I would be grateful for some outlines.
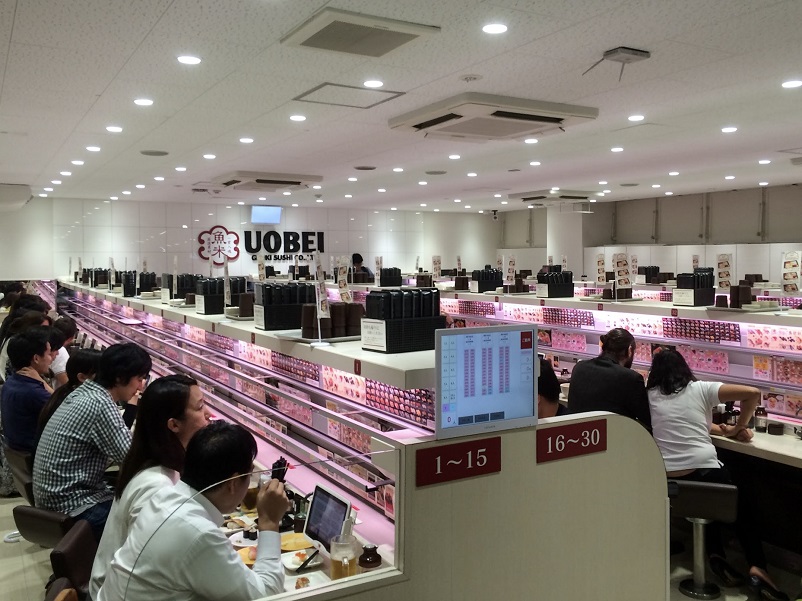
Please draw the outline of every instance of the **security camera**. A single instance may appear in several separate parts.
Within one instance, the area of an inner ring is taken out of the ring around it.
[[[492,210],[492,218],[495,222],[496,221],[499,219],[498,214],[498,210]]]

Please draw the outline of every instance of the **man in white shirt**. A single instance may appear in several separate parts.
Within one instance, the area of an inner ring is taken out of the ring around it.
[[[260,489],[257,502],[259,534],[256,557],[252,570],[248,568],[220,529],[223,522],[222,514],[234,511],[247,492],[257,448],[253,436],[240,425],[217,421],[198,431],[187,446],[182,480],[174,487],[168,487],[155,495],[141,511],[124,545],[115,554],[104,582],[94,601],[114,601],[146,599],[150,601],[181,601],[201,598],[209,600],[247,601],[283,592],[284,572],[281,563],[279,523],[290,505],[281,482],[274,480]]]

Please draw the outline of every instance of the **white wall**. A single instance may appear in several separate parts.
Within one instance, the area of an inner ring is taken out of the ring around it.
[[[49,198],[34,198],[20,210],[0,213],[0,248],[2,248],[2,259],[0,259],[0,279],[47,279],[53,276],[53,258],[54,238],[52,228],[52,214],[53,200]]]
[[[244,231],[325,231],[324,269],[329,270],[329,255],[348,255],[359,251],[372,269],[375,255],[383,256],[384,266],[412,271],[417,256],[421,256],[421,267],[430,268],[432,255],[442,255],[443,267],[456,267],[456,255],[461,254],[464,268],[476,268],[494,259],[500,236],[500,224],[487,215],[459,214],[314,208],[285,208],[279,226],[254,226],[250,224],[250,208],[246,206],[179,203],[36,198],[21,210],[2,214],[0,221],[0,235],[6,255],[0,266],[0,279],[47,278],[67,274],[71,257],[74,271],[81,256],[84,267],[107,267],[109,257],[113,257],[117,270],[141,268],[144,260],[150,272],[172,271],[174,256],[178,261],[178,272],[208,273],[208,263],[198,256],[198,233],[220,224],[240,235],[240,258],[230,263],[230,273],[236,275],[256,272],[256,264],[244,250]],[[285,273],[289,262],[272,263]]]

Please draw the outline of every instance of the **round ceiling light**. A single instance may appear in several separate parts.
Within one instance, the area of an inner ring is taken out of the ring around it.
[[[482,31],[489,34],[499,34],[504,33],[508,30],[507,26],[499,23],[491,23],[493,24],[488,24],[482,27]]]
[[[177,57],[178,62],[188,65],[196,65],[202,62],[200,58],[195,56],[187,55]]]
[[[138,98],[134,100],[134,103],[139,106],[149,106],[153,105],[154,101],[152,99],[144,98]]]
[[[367,80],[363,82],[363,86],[370,88],[379,88],[383,86],[384,85],[382,81],[378,80]]]

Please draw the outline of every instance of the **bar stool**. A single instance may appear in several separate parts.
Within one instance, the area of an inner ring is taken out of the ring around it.
[[[673,515],[685,518],[693,524],[693,577],[682,581],[679,586],[680,593],[695,599],[717,599],[721,593],[719,586],[706,580],[706,563],[707,555],[705,547],[704,526],[713,521],[728,523],[734,522],[737,515],[737,487],[733,485],[679,480],[668,480],[668,494]]]

